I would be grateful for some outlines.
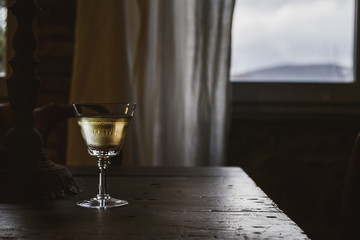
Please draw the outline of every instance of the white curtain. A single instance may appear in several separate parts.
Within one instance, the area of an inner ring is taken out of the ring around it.
[[[137,102],[137,107],[123,149],[124,165],[157,166],[195,166],[220,165],[224,164],[226,150],[229,89],[230,42],[233,0],[108,0],[104,1],[92,0],[78,0],[74,68],[70,98],[70,102]],[[72,121],[69,127],[69,134],[67,164],[72,165],[95,164],[86,151],[76,124]]]

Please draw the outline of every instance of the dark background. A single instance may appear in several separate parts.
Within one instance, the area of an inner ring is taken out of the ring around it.
[[[322,108],[304,107],[295,114],[289,108],[285,110],[280,108],[252,111],[247,103],[233,103],[233,107],[228,148],[228,165],[242,167],[267,194],[276,202],[278,206],[304,230],[313,239],[325,239],[336,224],[340,205],[347,164],[355,137],[360,129],[360,117],[356,110],[336,112],[328,111],[328,114],[323,114]],[[37,3],[42,9],[33,25],[38,42],[36,56],[40,62],[37,73],[42,80],[39,96],[38,105],[42,106],[52,102],[59,104],[69,104],[69,99],[73,62],[74,36],[76,13],[76,0],[38,0]],[[58,125],[51,134],[47,143],[48,157],[55,162],[63,163],[66,156],[66,121]]]

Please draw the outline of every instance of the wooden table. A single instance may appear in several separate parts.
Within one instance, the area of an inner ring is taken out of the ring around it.
[[[82,208],[75,205],[76,201],[93,197],[97,191],[97,168],[93,167],[75,167],[70,169],[79,185],[83,188],[84,192],[80,194],[61,199],[45,202],[21,204],[9,203],[0,203],[0,239],[82,239],[86,240],[99,239],[248,239],[308,239],[301,229],[279,209],[276,205],[248,176],[241,168],[230,167],[186,168],[123,168],[112,166],[109,170],[109,193],[114,197],[128,200],[130,204],[124,207],[103,210]]]

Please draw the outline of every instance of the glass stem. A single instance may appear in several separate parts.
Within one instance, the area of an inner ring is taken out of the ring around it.
[[[109,159],[104,157],[99,157],[98,159],[99,177],[99,190],[97,195],[97,199],[100,200],[105,200],[110,198],[107,191],[106,171],[110,163]]]

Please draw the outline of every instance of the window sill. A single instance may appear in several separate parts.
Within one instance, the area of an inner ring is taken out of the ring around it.
[[[360,122],[360,103],[354,103],[323,104],[315,103],[269,103],[247,102],[232,102],[232,118],[240,120],[250,120],[273,121],[333,121]]]

